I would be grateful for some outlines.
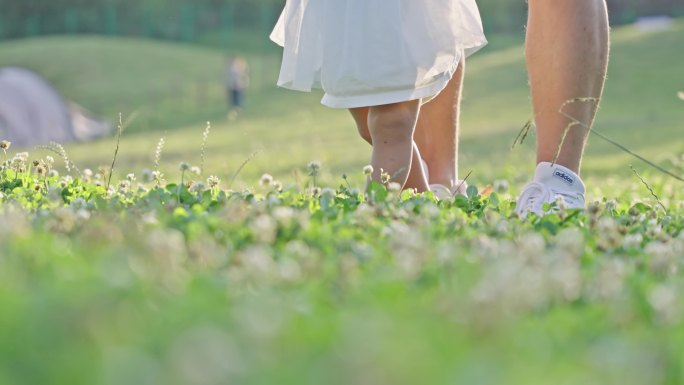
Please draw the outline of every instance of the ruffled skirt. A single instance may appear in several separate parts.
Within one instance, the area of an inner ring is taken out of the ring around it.
[[[310,91],[314,88],[322,88],[325,93],[322,103],[333,108],[350,108],[380,105],[433,97],[444,89],[464,56],[471,54],[486,44],[479,13],[475,0],[287,0],[286,5],[271,35],[273,41],[284,47],[283,58],[278,85],[285,88],[302,91]]]

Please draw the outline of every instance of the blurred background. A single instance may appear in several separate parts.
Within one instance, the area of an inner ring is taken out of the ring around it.
[[[231,180],[240,169],[239,183],[250,186],[265,171],[284,180],[297,180],[296,168],[303,168],[309,160],[321,160],[332,182],[345,172],[360,180],[360,169],[368,160],[369,149],[357,136],[352,122],[344,111],[335,111],[319,106],[320,93],[302,94],[275,88],[281,50],[267,38],[285,2],[279,0],[0,0],[0,68],[23,68],[45,81],[44,88],[51,88],[63,99],[74,126],[54,140],[67,143],[101,138],[87,144],[70,144],[65,147],[78,166],[96,168],[111,162],[119,113],[125,126],[119,175],[151,167],[158,140],[166,139],[162,162],[168,173],[175,172],[179,161],[199,162],[202,136],[208,121],[213,125],[206,150],[208,157],[207,171]],[[611,70],[605,99],[597,127],[660,162],[671,162],[683,151],[681,140],[672,141],[684,122],[681,103],[675,95],[683,88],[682,54],[672,48],[684,46],[682,23],[684,0],[608,0],[614,32]],[[462,165],[478,180],[488,180],[503,172],[505,177],[516,178],[521,165],[529,165],[533,161],[532,139],[519,150],[511,150],[511,142],[531,115],[522,47],[527,8],[524,0],[480,0],[479,4],[490,45],[472,58],[469,66],[464,104]],[[628,171],[626,154],[593,138],[586,167],[597,175]],[[228,66],[237,57],[244,61],[249,79],[238,117],[230,103],[227,88]],[[29,132],[39,123],[11,123],[7,117],[0,127],[0,136],[18,135],[16,130],[48,142],[51,136]],[[13,94],[0,71],[0,119]],[[85,135],[69,133],[77,130],[78,121],[91,132]],[[34,106],[26,115],[38,114]],[[507,167],[491,167],[498,163]]]
[[[284,4],[282,0],[22,0],[1,0],[0,5],[0,38],[7,39],[56,34],[94,34],[143,37],[190,42],[230,43],[229,36],[239,30],[247,30],[264,35],[269,32]],[[611,22],[615,25],[633,23],[639,16],[652,15],[684,16],[684,3],[680,0],[608,0],[611,11]],[[505,32],[518,31],[526,20],[526,3],[520,0],[480,0],[479,4],[483,15],[485,27],[489,32]]]

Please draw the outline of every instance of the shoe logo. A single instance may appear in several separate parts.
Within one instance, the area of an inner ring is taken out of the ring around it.
[[[555,171],[553,175],[561,179],[570,185],[573,185],[574,183],[574,178],[571,177],[565,173],[560,171]]]

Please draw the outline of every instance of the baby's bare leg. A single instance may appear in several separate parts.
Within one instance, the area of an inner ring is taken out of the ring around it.
[[[421,155],[415,142],[413,144],[413,151],[410,171],[404,188],[411,188],[415,189],[419,192],[423,192],[428,190],[428,184],[421,165]],[[357,125],[357,128],[361,137],[372,146],[373,142],[368,125],[368,116],[370,108],[369,107],[351,109],[350,111]]]
[[[462,60],[457,71],[445,89],[434,99],[422,106],[414,137],[421,154],[428,165],[430,184],[441,184],[452,190],[458,185],[458,143],[460,108],[460,100],[462,89],[465,61]]]

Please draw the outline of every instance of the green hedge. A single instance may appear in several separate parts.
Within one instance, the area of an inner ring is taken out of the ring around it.
[[[274,23],[285,0],[19,0],[0,0],[0,38],[16,38],[50,34],[79,33],[142,36],[165,39],[192,41],[201,35],[219,30],[229,31],[235,28],[247,28],[265,34]],[[513,31],[522,29],[525,22],[527,6],[525,0],[479,0],[486,29],[490,32]],[[679,0],[609,0],[612,22],[616,24],[630,23],[639,15],[660,14],[679,16],[684,14],[684,7]]]

